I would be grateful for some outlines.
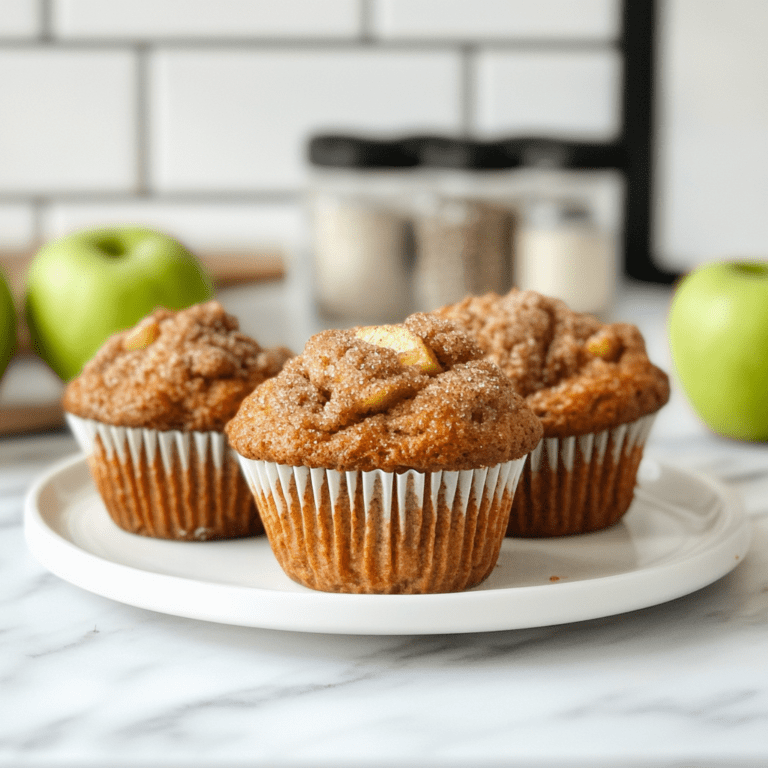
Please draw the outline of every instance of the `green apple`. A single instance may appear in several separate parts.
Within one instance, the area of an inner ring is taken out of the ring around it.
[[[768,441],[768,262],[714,262],[699,268],[683,278],[676,289],[669,312],[668,325],[671,353],[679,381],[698,415],[713,431],[724,436],[751,441]]]
[[[4,275],[0,272],[0,377],[2,376],[16,349],[17,318],[12,294]]]
[[[31,262],[27,277],[25,308],[33,346],[42,359],[64,380],[72,379],[111,334],[131,326],[160,306],[176,310],[213,298],[213,283],[197,259],[177,241],[165,234],[141,227],[127,226],[77,232],[48,243],[41,248]]]

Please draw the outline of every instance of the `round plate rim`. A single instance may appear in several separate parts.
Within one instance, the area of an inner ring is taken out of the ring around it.
[[[40,564],[61,578],[90,592],[133,606],[167,614],[220,623],[279,630],[341,634],[407,635],[468,633],[533,628],[600,618],[661,604],[701,589],[733,570],[746,556],[751,537],[751,524],[738,495],[718,481],[700,473],[654,461],[664,471],[673,472],[708,487],[723,503],[720,515],[726,515],[726,534],[719,542],[688,557],[619,574],[559,583],[428,595],[368,595],[323,593],[310,590],[291,592],[241,585],[230,585],[153,572],[100,557],[61,535],[46,523],[39,505],[44,490],[67,472],[80,471],[87,459],[81,453],[58,462],[33,483],[25,499],[24,524],[27,547]],[[538,606],[544,593],[550,610],[544,612]],[[577,600],[586,595],[592,600]]]

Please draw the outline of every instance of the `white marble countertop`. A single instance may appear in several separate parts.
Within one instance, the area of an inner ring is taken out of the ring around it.
[[[707,473],[740,492],[753,522],[752,546],[744,562],[717,583],[666,604],[609,618],[537,629],[437,636],[348,636],[290,633],[200,622],[138,609],[86,592],[48,573],[26,550],[22,520],[24,498],[31,483],[55,461],[77,450],[67,433],[0,439],[0,766],[131,768],[141,766],[229,767],[252,766],[568,766],[768,766],[768,446],[734,443],[711,436],[696,420],[677,388],[654,428],[646,455]],[[228,294],[224,302],[244,317],[243,326],[267,344],[284,333],[300,336],[283,307],[279,286]],[[641,325],[655,361],[669,368],[663,326],[669,291],[636,289],[624,292],[616,314]],[[284,323],[264,319],[284,311]]]

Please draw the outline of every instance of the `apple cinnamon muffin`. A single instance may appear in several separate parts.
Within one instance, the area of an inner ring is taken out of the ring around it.
[[[330,592],[413,593],[458,591],[476,585],[488,576],[497,560],[519,474],[526,455],[537,445],[543,432],[540,423],[499,368],[486,359],[474,339],[451,323],[418,313],[400,324],[325,331],[311,338],[300,355],[287,362],[280,374],[258,386],[225,429],[259,504],[272,549],[287,575],[305,586]]]
[[[562,301],[533,292],[514,289],[505,295],[470,296],[433,314],[454,321],[472,334],[489,359],[498,364],[543,424],[544,440],[532,453],[515,496],[508,531],[510,536],[555,536],[597,530],[615,523],[627,510],[633,497],[637,471],[655,414],[669,400],[669,377],[649,360],[640,330],[628,323],[603,323],[591,315],[574,312]]]
[[[175,312],[160,308],[133,327],[110,337],[83,370],[65,389],[63,403],[66,417],[88,460],[94,482],[113,521],[125,530],[146,536],[183,540],[203,540],[239,537],[264,532],[259,514],[224,433],[224,425],[234,415],[243,399],[265,380],[277,374],[291,354],[286,348],[263,349],[255,340],[240,332],[238,321],[215,300]]]

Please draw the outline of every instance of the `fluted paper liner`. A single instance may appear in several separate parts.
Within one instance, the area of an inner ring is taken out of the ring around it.
[[[530,455],[514,498],[507,531],[509,537],[546,537],[588,532],[603,529],[617,522],[627,511],[632,501],[637,473],[645,444],[656,414],[650,414],[628,424],[596,433],[565,438],[544,438]]]
[[[242,469],[258,503],[273,552],[287,576],[304,585],[321,591],[392,594],[452,592],[466,589],[483,581],[495,567],[506,528],[510,507],[525,458],[488,468],[460,471],[390,473],[381,470],[340,472],[333,470],[287,466],[239,457]]]
[[[81,449],[87,457],[92,477],[110,516],[117,525],[132,533],[159,538],[197,541],[248,536],[263,532],[263,527],[251,493],[240,471],[236,458],[223,433],[170,431],[112,426],[93,420],[66,414],[67,421]]]

